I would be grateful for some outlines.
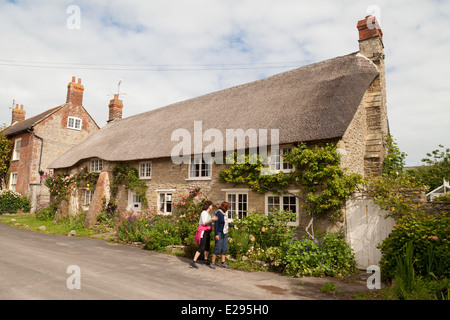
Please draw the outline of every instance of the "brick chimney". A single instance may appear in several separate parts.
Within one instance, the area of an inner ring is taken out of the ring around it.
[[[73,76],[71,81],[68,85],[67,98],[66,103],[70,103],[74,105],[82,106],[83,94],[84,88],[82,84],[81,85],[81,80],[79,77],[77,84],[75,81],[75,77]]]
[[[116,94],[114,95],[114,99],[110,100],[109,109],[109,118],[107,122],[109,123],[110,122],[118,119],[122,119],[122,116],[123,104],[122,100],[119,100],[119,96],[120,95]]]
[[[365,158],[365,175],[381,176],[382,172],[382,163],[387,152],[387,148],[385,136],[389,133],[389,127],[387,113],[385,70],[385,58],[383,40],[382,42],[383,33],[379,24],[374,16],[369,15],[362,20],[358,21],[357,26],[359,34],[359,53],[371,60],[378,67],[379,75],[374,80],[365,95],[364,99],[366,107],[366,118],[367,128]]]
[[[16,104],[12,111],[12,119],[11,124],[13,124],[16,122],[24,121],[25,119],[25,110],[23,109],[23,105],[20,106],[20,109],[18,104]]]

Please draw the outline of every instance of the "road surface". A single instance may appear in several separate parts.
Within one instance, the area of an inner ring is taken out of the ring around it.
[[[328,280],[310,278],[302,279],[304,285],[299,285],[301,280],[268,272],[250,272],[218,268],[214,270],[204,265],[199,265],[199,269],[189,269],[189,260],[165,254],[146,251],[139,248],[93,239],[52,235],[20,229],[0,223],[0,299],[5,300],[46,300],[50,299],[79,300],[101,300],[105,299],[123,300],[127,299],[168,300],[272,300],[333,299],[333,297],[320,292],[320,284]]]

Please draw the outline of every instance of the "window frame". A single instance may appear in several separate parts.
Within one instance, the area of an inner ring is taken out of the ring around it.
[[[235,213],[237,221],[249,215],[249,189],[224,189],[221,191],[225,191],[225,201],[229,202],[231,206],[227,212],[228,218],[230,222],[234,220],[233,213]],[[246,208],[245,210],[239,210],[239,204],[245,204]],[[235,200],[233,201],[229,199],[229,196],[235,196]],[[242,201],[240,201],[239,196],[242,196]],[[245,202],[244,201],[244,195],[245,197]],[[234,209],[233,207],[234,204]]]
[[[94,189],[84,189],[84,207],[89,207],[91,202],[92,202],[95,191]],[[89,197],[89,202],[87,202],[87,200]]]
[[[171,215],[173,212],[173,198],[175,190],[157,190],[156,189],[158,198],[157,199],[157,210],[158,214],[163,215]],[[169,194],[171,198],[170,202],[171,206],[171,211],[168,211],[167,208],[167,198],[166,198]],[[161,211],[161,195],[164,195],[164,211]]]
[[[90,167],[89,165],[90,172],[95,172],[100,173],[102,171],[103,167],[103,159],[91,159],[90,162]]]
[[[146,161],[148,162],[141,162],[140,161],[138,170],[139,172],[139,178],[142,179],[151,179],[152,173],[152,162],[150,161]],[[144,171],[142,171],[142,165],[146,166],[144,169]],[[147,172],[149,166],[149,173],[147,176]],[[145,173],[144,175],[141,173]]]
[[[276,198],[278,198],[278,205],[279,205],[278,209],[281,210],[284,204],[284,197],[296,198],[295,199],[296,219],[293,221],[288,222],[288,226],[298,227],[299,223],[299,214],[300,206],[298,197],[294,196],[296,195],[291,195],[296,193],[300,190],[288,190],[289,193],[279,194],[275,194],[271,192],[267,192],[265,195],[265,215],[269,215],[271,211],[269,208],[269,197]],[[288,205],[291,206],[290,202]]]
[[[77,130],[81,131],[82,125],[82,119],[77,117],[72,116],[68,116],[67,121],[67,128],[75,130]],[[70,126],[71,119],[73,122],[72,126]],[[79,122],[79,127],[76,126],[78,120]]]
[[[205,161],[202,157],[195,156],[191,158],[190,159],[188,169],[188,179],[185,180],[211,180],[212,178],[212,161],[210,162]],[[207,170],[203,167],[207,167],[205,166],[209,166],[209,170],[207,171],[208,175],[202,175],[202,171],[203,172]],[[198,170],[192,170],[192,165],[197,165],[199,166]],[[199,175],[200,176],[193,176],[192,173],[198,171]],[[201,163],[196,163],[194,162],[200,161],[201,159]]]
[[[22,138],[18,138],[14,140],[14,146],[13,150],[12,161],[15,161],[20,160],[20,156],[21,144]]]
[[[291,172],[295,170],[295,166],[289,163],[284,161],[283,156],[286,153],[294,147],[293,145],[286,145],[282,147],[281,146],[277,149],[278,153],[274,155],[271,154],[269,158],[269,167],[271,171],[276,173],[280,172],[287,173]],[[289,168],[284,168],[284,166],[286,166]]]
[[[16,191],[17,188],[18,174],[17,172],[11,172],[10,177],[9,186],[9,190]],[[13,181],[15,181],[14,185],[13,182]],[[15,179],[13,178],[14,176],[15,178]]]

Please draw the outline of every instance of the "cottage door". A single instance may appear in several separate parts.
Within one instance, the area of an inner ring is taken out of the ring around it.
[[[136,195],[136,193],[130,190],[129,192],[128,201],[128,210],[133,211],[133,212],[140,211],[141,209],[142,202],[139,196]]]

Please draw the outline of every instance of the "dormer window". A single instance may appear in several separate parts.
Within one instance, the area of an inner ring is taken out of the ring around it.
[[[68,117],[67,128],[73,129],[80,130],[81,130],[81,128],[82,120],[79,118],[70,116]]]

